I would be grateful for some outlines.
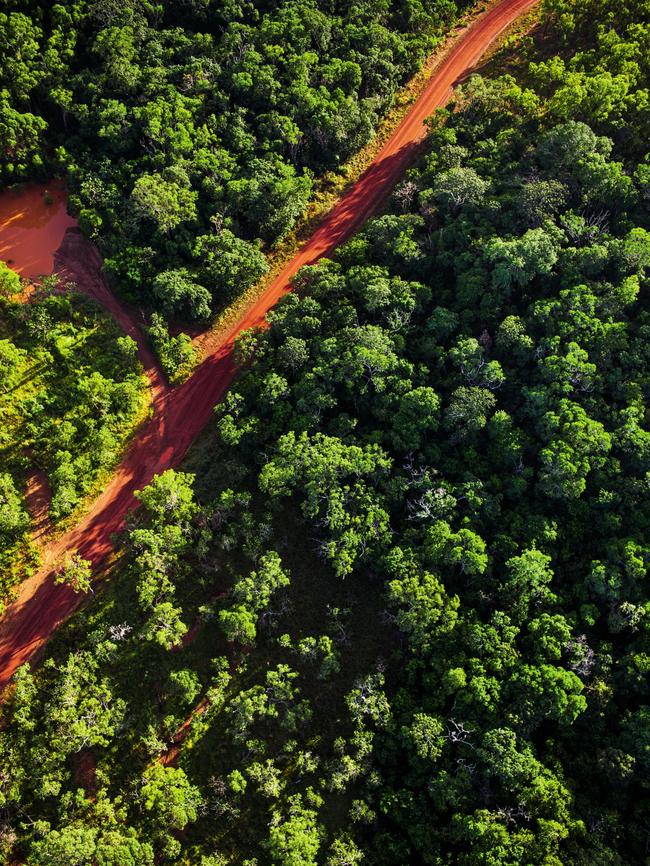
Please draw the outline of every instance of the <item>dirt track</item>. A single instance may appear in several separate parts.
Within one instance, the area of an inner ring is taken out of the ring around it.
[[[54,255],[53,271],[65,281],[69,281],[83,294],[92,298],[111,315],[122,331],[133,339],[138,347],[138,355],[148,379],[152,393],[152,401],[155,407],[162,396],[169,390],[155,358],[141,330],[136,323],[137,314],[117,299],[110,289],[102,270],[102,258],[97,248],[83,234],[79,228],[74,227],[67,230],[59,247]]]
[[[329,254],[353,234],[384,201],[412,159],[427,132],[423,120],[448,101],[455,83],[475,65],[492,41],[520,15],[532,7],[537,0],[503,0],[477,19],[453,44],[417,101],[363,176],[341,199],[308,241],[236,325],[232,327],[188,381],[171,392],[154,380],[154,417],[142,429],[108,485],[79,524],[45,549],[43,568],[21,586],[18,598],[9,606],[0,623],[0,689],[6,685],[16,668],[42,647],[63,619],[70,615],[81,600],[66,587],[53,584],[52,567],[64,550],[76,550],[98,568],[112,550],[111,536],[122,528],[126,512],[136,504],[133,493],[146,485],[156,473],[179,464],[196,435],[205,427],[216,405],[234,378],[233,345],[238,332],[262,323],[268,310],[289,290],[291,277],[303,266]],[[62,254],[57,264],[74,280],[74,267],[94,267],[93,262],[76,255],[71,266]],[[151,375],[155,368],[150,357],[141,356]],[[133,324],[126,313],[125,331]],[[71,240],[69,231],[60,253]],[[105,298],[99,301],[115,312]]]

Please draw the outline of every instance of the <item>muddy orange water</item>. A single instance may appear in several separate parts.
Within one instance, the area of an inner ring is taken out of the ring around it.
[[[76,225],[76,221],[66,212],[67,198],[63,182],[53,181],[48,184],[26,184],[6,189],[0,193],[0,258],[21,275],[28,278],[53,273],[54,254],[59,247],[68,228]]]

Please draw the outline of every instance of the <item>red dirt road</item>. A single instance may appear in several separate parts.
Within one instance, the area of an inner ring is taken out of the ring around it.
[[[242,330],[262,324],[267,313],[290,288],[290,280],[303,265],[313,264],[350,237],[382,204],[414,156],[426,133],[424,119],[449,101],[454,85],[474,66],[488,47],[516,18],[533,6],[537,0],[502,0],[475,21],[456,39],[432,76],[430,82],[366,172],[342,198],[303,247],[240,320],[234,325],[186,383],[172,391],[156,389],[154,418],[143,427],[110,482],[78,525],[44,549],[44,564],[37,574],[21,585],[18,598],[7,609],[0,623],[0,688],[5,686],[16,669],[42,647],[60,623],[72,613],[81,600],[66,587],[53,584],[52,566],[65,550],[76,550],[99,569],[112,549],[112,535],[123,528],[125,515],[136,503],[133,492],[145,486],[156,473],[179,464],[193,440],[209,421],[214,407],[232,382],[236,371],[233,359],[234,340]]]

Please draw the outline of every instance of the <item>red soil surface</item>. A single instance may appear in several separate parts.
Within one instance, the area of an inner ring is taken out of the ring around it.
[[[183,743],[190,731],[194,720],[203,715],[208,709],[210,705],[208,700],[205,696],[193,709],[188,717],[175,732],[169,745],[166,751],[161,754],[158,761],[165,766],[175,766],[178,760]]]
[[[85,748],[78,752],[72,755],[72,761],[73,778],[76,785],[84,790],[86,797],[94,802],[96,801],[97,787],[97,780],[96,776],[97,764],[95,755],[91,748]]]
[[[31,520],[32,537],[35,541],[48,534],[52,528],[48,513],[52,496],[48,478],[45,472],[34,467],[26,478],[25,501]]]
[[[123,528],[126,512],[137,505],[133,492],[145,486],[155,474],[178,465],[196,436],[208,422],[214,408],[232,382],[236,372],[233,356],[234,339],[242,330],[261,325],[269,309],[290,289],[290,280],[302,266],[312,264],[349,238],[382,204],[406,168],[410,164],[426,134],[424,119],[449,101],[454,85],[475,65],[487,48],[516,18],[535,4],[536,0],[502,0],[477,19],[458,37],[435,71],[430,82],[364,175],[350,188],[303,247],[239,321],[215,345],[205,341],[211,352],[188,381],[171,392],[158,391],[153,419],[144,426],[108,485],[79,524],[44,549],[44,566],[20,587],[19,596],[7,609],[0,623],[0,688],[4,687],[17,667],[35,654],[45,643],[60,623],[72,613],[81,600],[67,587],[53,584],[53,567],[65,550],[76,550],[99,570],[113,549],[112,535]]]
[[[21,275],[28,278],[53,273],[53,253],[60,245],[68,228],[76,225],[74,218],[69,215],[66,208],[67,198],[65,187],[61,181],[54,181],[46,187],[35,184],[25,184],[6,190],[0,197],[0,258]]]

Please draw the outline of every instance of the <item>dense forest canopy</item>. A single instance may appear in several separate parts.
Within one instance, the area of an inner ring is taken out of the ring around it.
[[[223,2],[203,0],[165,2],[84,0],[63,4],[40,4],[31,0],[9,0],[0,16],[0,43],[4,48],[0,71],[0,135],[4,138],[0,174],[6,182],[31,175],[45,163],[63,169],[69,181],[72,204],[85,231],[100,244],[107,257],[107,269],[124,294],[180,319],[204,319],[261,277],[268,268],[262,251],[285,237],[306,208],[315,176],[338,166],[370,139],[377,122],[390,106],[397,88],[417,67],[466,2],[451,0],[361,0],[357,2],[302,0]]]
[[[540,28],[521,42],[507,73],[471,77],[458,95],[456,106],[433,119],[426,154],[395,191],[390,207],[328,261],[302,271],[291,294],[271,313],[269,330],[244,336],[237,346],[242,375],[181,472],[167,471],[139,494],[141,508],[130,517],[116,584],[62,630],[40,670],[20,669],[0,729],[0,802],[5,863],[15,849],[33,866],[123,864],[395,866],[643,866],[649,846],[650,664],[650,435],[647,412],[649,387],[650,164],[647,154],[650,12],[646,0],[545,0]]]

